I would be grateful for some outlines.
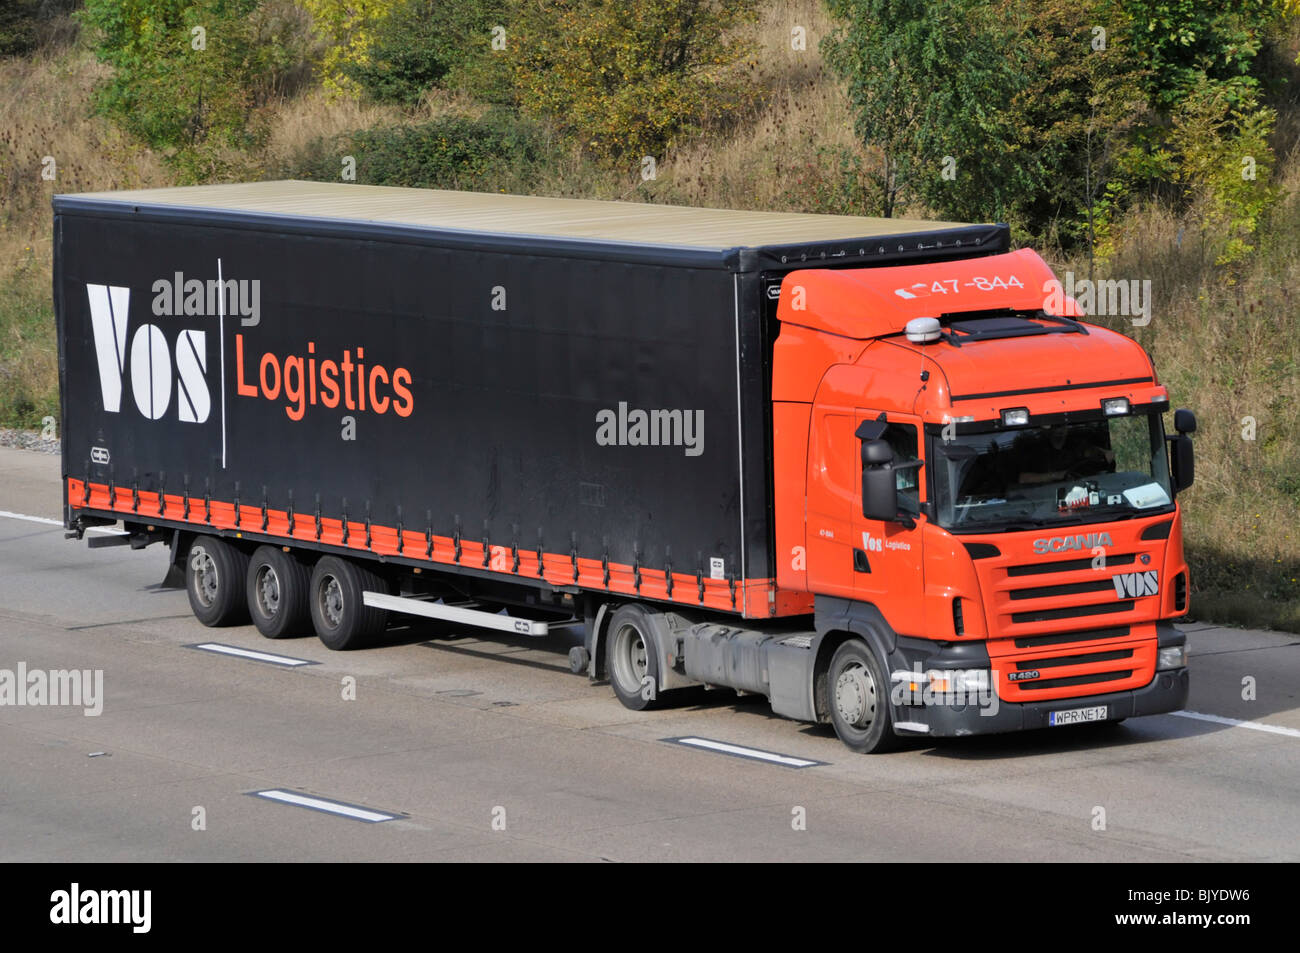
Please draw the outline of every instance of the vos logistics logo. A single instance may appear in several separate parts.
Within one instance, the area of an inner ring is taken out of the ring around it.
[[[134,406],[145,419],[160,420],[169,413],[175,395],[175,415],[180,422],[202,424],[210,419],[216,400],[221,404],[223,428],[226,393],[224,319],[227,313],[244,313],[247,293],[240,290],[244,282],[190,279],[180,287],[174,289],[166,278],[155,282],[154,316],[215,318],[219,323],[214,330],[219,348],[219,390],[214,394],[207,327],[189,327],[178,330],[170,347],[162,326],[148,321],[138,326],[128,342],[129,287],[86,284],[103,407],[108,413],[121,413],[124,382],[129,380]],[[315,341],[306,341],[303,354],[280,356],[268,350],[246,361],[251,351],[241,330],[234,338],[235,396],[259,398],[280,403],[290,421],[302,420],[310,405],[409,417],[415,408],[409,369],[365,362],[365,347],[346,348],[334,356],[317,355]],[[260,301],[260,290],[252,299]]]

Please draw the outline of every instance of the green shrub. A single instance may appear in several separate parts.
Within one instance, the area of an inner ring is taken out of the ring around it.
[[[746,101],[746,93],[733,69],[752,53],[741,27],[754,20],[755,0],[639,0],[633,4],[608,0],[560,0],[544,4],[515,0],[502,56],[488,61],[505,71],[519,106],[527,113],[544,118],[572,136],[592,155],[611,162],[660,155],[684,134],[732,114]]]
[[[473,57],[488,52],[491,27],[504,19],[504,0],[405,0],[388,16],[378,23],[363,57],[344,63],[341,68],[343,74],[356,82],[368,97],[376,101],[408,106],[416,105],[428,89],[447,84],[459,67],[465,66]]]
[[[249,145],[259,131],[250,122],[254,111],[282,93],[303,71],[303,60],[307,55],[306,20],[293,4],[278,0],[88,0],[78,18],[94,31],[95,55],[113,68],[113,74],[98,92],[98,107],[133,134],[159,150],[193,149],[211,141],[241,146]]]
[[[339,180],[342,156],[355,156],[357,181],[364,184],[487,191],[521,191],[535,177],[540,165],[555,156],[554,146],[541,127],[498,110],[479,119],[460,116],[448,116],[413,125],[372,128],[353,132],[332,143],[317,142],[292,173],[300,177],[322,180]]]

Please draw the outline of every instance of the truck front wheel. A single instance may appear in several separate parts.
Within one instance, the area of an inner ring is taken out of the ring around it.
[[[853,639],[841,645],[833,655],[827,675],[827,695],[832,721],[837,735],[850,749],[862,753],[877,753],[897,748],[899,738],[893,733],[888,683],[881,665],[871,648],[860,640]]]
[[[617,696],[624,706],[632,710],[639,711],[656,707],[659,702],[659,676],[655,638],[649,613],[640,605],[630,604],[617,609],[610,621],[607,638],[606,662],[611,684]]]
[[[310,629],[311,623],[309,604],[310,576],[308,569],[291,554],[278,547],[266,545],[258,548],[250,560],[246,580],[248,608],[253,621],[261,634],[269,638],[280,638],[302,634]]]
[[[205,626],[214,627],[241,624],[248,621],[248,609],[244,591],[244,583],[249,561],[246,554],[222,539],[205,535],[197,538],[191,545],[187,558],[186,585],[189,601],[195,617]]]
[[[331,650],[351,650],[365,647],[381,636],[386,627],[387,611],[366,606],[362,600],[365,590],[383,593],[389,591],[383,579],[371,571],[340,557],[326,556],[318,561],[311,576],[309,602],[312,622],[319,639]]]

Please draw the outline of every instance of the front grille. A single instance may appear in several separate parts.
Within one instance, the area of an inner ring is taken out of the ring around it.
[[[1134,651],[1130,648],[1057,658],[1039,659],[1017,662],[1016,666],[1018,671],[1039,670],[1045,668],[1059,667],[1071,665],[1131,658]]]
[[[1135,604],[1134,600],[1121,601],[1092,605],[1075,606],[1056,609],[1047,609],[1013,613],[1011,617],[1013,622],[1018,624],[1099,615],[1114,614],[1132,611]]]
[[[1063,595],[1070,595],[1090,592],[1113,591],[1114,587],[1109,576],[1103,578],[1076,583],[1034,587],[1009,591],[1009,596],[1014,601]]]
[[[1078,559],[1041,563],[1037,563],[1007,567],[1007,576],[1012,577],[1047,574],[1080,570],[1092,568],[1093,558]],[[1133,563],[1137,557],[1134,553],[1105,556],[1105,567],[1128,565]]]
[[[1124,638],[1130,634],[1130,626],[1119,626],[1110,628],[1093,630],[1082,632],[1073,632],[1018,638],[1013,641],[1016,648],[1038,648],[1059,644]]]
[[[1023,682],[1019,684],[1020,690],[1024,692],[1045,690],[1064,687],[1096,684],[1126,679],[1132,675],[1132,670],[1122,670],[1120,671],[1067,677],[1063,678]]]

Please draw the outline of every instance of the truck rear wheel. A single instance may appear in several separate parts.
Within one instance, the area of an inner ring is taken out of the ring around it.
[[[606,664],[611,684],[617,696],[624,706],[635,711],[649,710],[660,704],[658,656],[653,627],[648,613],[641,605],[629,604],[618,609],[611,619],[607,635]]]
[[[309,607],[310,577],[308,569],[291,554],[278,547],[266,545],[258,548],[250,559],[246,582],[248,608],[253,622],[263,636],[270,638],[280,638],[303,634],[311,629],[311,616]]]
[[[222,539],[205,535],[197,538],[191,545],[187,556],[186,587],[190,605],[195,616],[204,626],[215,627],[241,624],[248,621],[248,609],[244,588],[249,559],[246,554]]]
[[[861,640],[853,639],[841,645],[833,655],[827,675],[827,698],[836,735],[851,749],[861,753],[879,753],[898,747],[898,738],[893,732],[888,683],[882,666],[869,646]]]
[[[388,592],[387,584],[376,574],[348,560],[333,556],[324,556],[316,565],[311,577],[309,601],[311,619],[317,635],[326,646],[333,650],[351,650],[365,647],[381,636],[386,627],[388,611],[366,606],[363,601],[364,591]]]

